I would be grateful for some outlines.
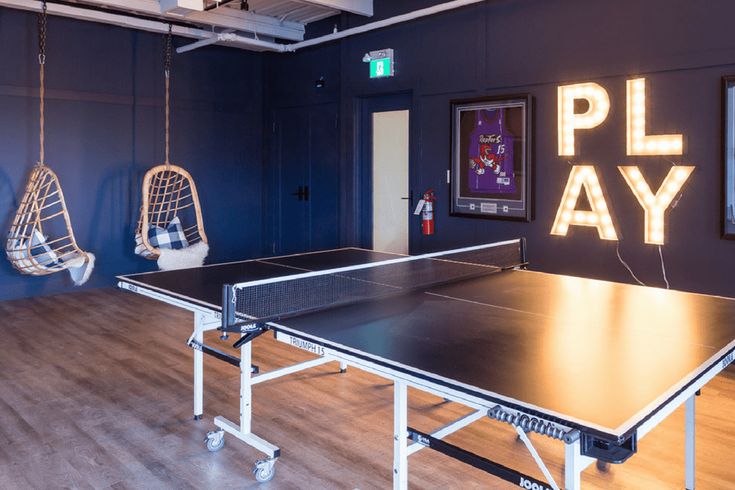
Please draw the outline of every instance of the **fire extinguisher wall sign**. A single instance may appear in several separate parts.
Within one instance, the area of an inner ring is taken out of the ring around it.
[[[434,235],[434,212],[433,208],[435,200],[434,191],[432,190],[427,190],[423,195],[422,199],[420,199],[414,211],[415,216],[421,214],[422,218],[422,235]]]

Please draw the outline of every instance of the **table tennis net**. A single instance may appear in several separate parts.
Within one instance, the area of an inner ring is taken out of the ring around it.
[[[350,304],[374,300],[483,276],[521,265],[523,259],[522,240],[512,241],[376,262],[341,268],[305,273],[265,280],[247,282],[233,285],[230,294],[225,296],[232,305],[223,305],[224,320],[237,324],[271,321]]]

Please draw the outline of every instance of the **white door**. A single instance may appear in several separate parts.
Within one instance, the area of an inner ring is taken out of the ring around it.
[[[373,249],[381,251],[408,254],[409,246],[409,211],[410,201],[405,199],[409,194],[409,110],[378,112],[373,113],[372,125],[373,129],[372,140],[373,224]]]

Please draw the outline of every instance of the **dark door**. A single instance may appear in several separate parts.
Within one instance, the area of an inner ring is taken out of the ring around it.
[[[337,103],[314,106],[281,108],[275,111],[274,131],[275,135],[273,152],[276,174],[276,222],[274,226],[273,253],[286,254],[337,247],[339,239],[338,226],[339,181],[338,164],[339,137]]]

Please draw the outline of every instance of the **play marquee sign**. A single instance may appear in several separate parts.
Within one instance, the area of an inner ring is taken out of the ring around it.
[[[584,226],[596,228],[601,239],[614,240],[619,239],[594,165],[573,165],[550,234],[566,236],[571,226]],[[582,83],[558,87],[558,156],[576,156],[575,134],[579,130],[590,130],[606,121],[611,105],[608,92],[598,83]],[[646,244],[664,245],[665,237],[665,221],[667,210],[694,170],[695,166],[673,165],[659,188],[653,191],[638,166],[617,166],[627,184],[643,209],[645,221],[644,238]],[[649,135],[646,129],[646,78],[627,80],[626,151],[628,156],[674,156],[683,154],[683,134]],[[582,191],[586,194],[590,210],[576,209]],[[579,100],[585,100],[589,108],[583,113],[575,113],[575,103]]]

